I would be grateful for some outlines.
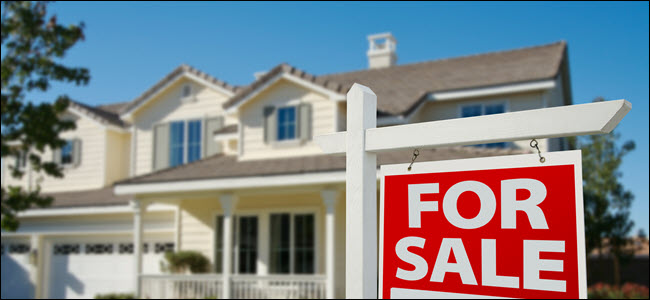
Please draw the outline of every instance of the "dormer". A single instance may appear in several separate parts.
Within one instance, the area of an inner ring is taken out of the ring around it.
[[[396,65],[397,61],[396,49],[397,41],[391,33],[381,33],[368,36],[369,48],[367,52],[369,69],[373,69],[389,67]]]

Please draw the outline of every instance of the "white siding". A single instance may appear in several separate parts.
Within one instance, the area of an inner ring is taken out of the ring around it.
[[[272,143],[266,144],[264,140],[264,128],[263,109],[267,106],[279,106],[296,105],[300,103],[310,103],[312,107],[312,136],[316,136],[334,132],[336,128],[336,103],[323,95],[307,89],[285,80],[281,79],[266,90],[258,95],[240,108],[240,116],[243,139],[241,147],[240,160],[273,158],[323,154],[321,150],[313,141],[309,141],[302,145],[279,146]]]
[[[26,172],[25,176],[20,181],[12,178],[6,178],[6,185],[22,186],[28,188],[30,179],[34,187],[40,181],[41,191],[46,193],[55,192],[88,190],[101,188],[104,186],[105,168],[104,169],[106,138],[107,130],[97,122],[85,117],[79,117],[76,122],[77,127],[75,130],[62,133],[62,138],[67,139],[81,139],[81,158],[80,165],[76,167],[64,167],[64,178],[56,178],[30,171]],[[46,150],[40,157],[45,161],[52,161],[52,151]],[[13,159],[9,159],[9,163],[15,163]]]
[[[131,141],[129,133],[119,133],[112,131],[108,131],[106,137],[106,168],[105,185],[109,185],[116,181],[127,178],[129,174],[130,156],[130,143]]]
[[[179,120],[201,119],[204,118],[223,115],[222,103],[227,100],[227,96],[212,89],[196,83],[188,79],[183,79],[168,88],[166,92],[153,99],[138,111],[134,117],[134,121],[137,140],[136,142],[135,175],[149,174],[152,170],[153,148],[152,150],[153,138],[152,130],[154,125],[161,123]],[[185,102],[181,101],[181,89],[186,84],[190,84],[196,100]],[[235,119],[227,118],[225,122],[227,125],[238,123]]]

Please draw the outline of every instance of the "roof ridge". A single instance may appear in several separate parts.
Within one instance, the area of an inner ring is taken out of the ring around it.
[[[384,71],[387,69],[393,69],[407,67],[411,67],[417,65],[439,62],[451,61],[453,60],[470,58],[474,57],[501,54],[534,49],[548,47],[556,45],[562,45],[566,47],[566,40],[560,40],[555,42],[538,45],[526,46],[515,48],[479,53],[450,57],[436,59],[410,63],[391,66],[386,68],[370,69],[362,69],[350,71],[346,71],[326,74],[318,75],[316,76],[321,77],[325,77],[342,75],[346,75],[355,73]]]

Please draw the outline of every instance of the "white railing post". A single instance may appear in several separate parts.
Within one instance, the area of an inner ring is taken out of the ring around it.
[[[365,148],[366,142],[366,129],[376,128],[377,97],[369,88],[355,83],[347,94],[346,185],[346,298],[352,298],[377,299],[377,176],[376,154],[367,152]]]
[[[134,267],[135,283],[134,281],[135,295],[140,298],[141,292],[141,284],[140,277],[142,274],[142,253],[143,233],[142,214],[144,210],[143,205],[140,200],[135,199],[131,203],[133,208],[134,216],[133,239]]]
[[[321,190],[321,196],[326,207],[326,223],[325,221],[326,237],[325,245],[326,255],[325,261],[326,267],[326,299],[335,299],[335,230],[336,207],[338,191],[334,190]]]
[[[237,200],[237,197],[231,194],[224,194],[220,196],[220,200],[223,211],[223,244],[222,270],[223,280],[223,299],[229,299],[232,297],[231,290],[231,279],[232,253],[233,229],[232,231],[233,215]]]

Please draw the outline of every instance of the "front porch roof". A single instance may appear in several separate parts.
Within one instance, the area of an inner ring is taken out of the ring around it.
[[[162,185],[168,185],[172,183],[184,183],[192,181],[198,181],[222,179],[269,178],[281,175],[304,175],[311,174],[315,175],[328,173],[345,171],[346,160],[344,156],[319,155],[287,158],[243,161],[238,161],[236,156],[228,156],[220,154],[192,163],[136,177],[116,183],[116,191],[121,188],[128,187]],[[491,149],[471,147],[451,147],[453,148],[422,149],[417,161],[431,161],[518,154],[524,151],[511,149]],[[381,153],[377,155],[378,165],[406,163],[411,160],[412,155],[411,151],[399,151],[388,153]]]

